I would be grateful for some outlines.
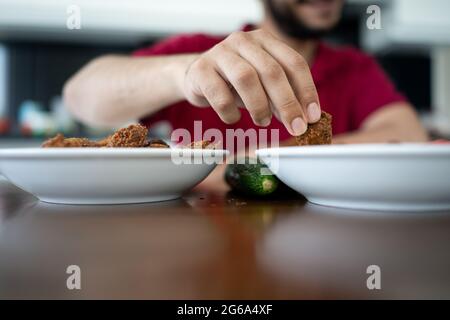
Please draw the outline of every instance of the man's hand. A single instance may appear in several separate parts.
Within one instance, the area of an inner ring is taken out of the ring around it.
[[[190,103],[197,106],[211,106],[225,123],[236,123],[240,117],[239,106],[245,107],[249,112],[255,124],[262,126],[269,125],[273,114],[282,122],[290,133],[295,136],[303,134],[307,128],[307,123],[313,123],[320,119],[321,112],[318,96],[307,61],[296,51],[277,39],[269,33],[262,30],[258,30],[250,32],[235,32],[220,43],[194,60],[187,69],[184,80],[184,94]]]

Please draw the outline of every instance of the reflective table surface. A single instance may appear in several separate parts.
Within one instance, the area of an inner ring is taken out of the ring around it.
[[[1,179],[0,184],[0,299],[48,298],[67,299],[275,299],[347,299],[450,298],[450,212],[395,213],[347,210],[317,206],[306,202],[299,194],[262,200],[242,198],[224,190],[195,189],[179,200],[146,204],[105,206],[79,206],[46,204]],[[80,289],[69,289],[72,274],[69,266],[76,266]]]

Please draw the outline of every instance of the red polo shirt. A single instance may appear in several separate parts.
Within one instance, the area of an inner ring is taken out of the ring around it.
[[[332,47],[320,42],[311,70],[318,91],[321,108],[333,115],[333,135],[358,129],[367,117],[376,110],[394,102],[405,101],[404,97],[400,94],[378,64],[375,59],[351,47]],[[217,128],[225,135],[226,128],[237,129],[260,128],[254,125],[249,114],[245,109],[241,109],[241,119],[233,125],[228,125],[222,122],[212,108],[198,108],[185,101],[167,107],[161,111],[142,120],[142,123],[150,127],[157,122],[164,120],[170,122],[173,129],[182,128],[188,129],[192,137],[194,136],[194,120],[202,120],[202,129]],[[167,55],[174,54],[204,52],[220,42],[225,38],[203,34],[173,36],[151,47],[140,49],[133,53],[134,56]],[[291,137],[282,124],[274,116],[268,129],[279,128],[279,136],[281,141]],[[250,27],[245,27],[243,31],[248,31]]]

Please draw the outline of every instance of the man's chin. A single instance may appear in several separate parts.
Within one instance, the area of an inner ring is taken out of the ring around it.
[[[326,23],[328,24],[323,24],[317,25],[319,24],[313,25],[303,25],[303,28],[309,32],[312,33],[322,34],[326,34],[330,32],[335,28],[336,24],[330,24]]]
[[[311,8],[325,10],[329,10],[334,8],[336,0],[300,0],[295,4],[298,6],[307,6]]]
[[[313,28],[307,27],[304,25],[297,24],[299,25],[293,26],[289,28],[285,28],[284,32],[291,37],[303,40],[317,40],[326,36],[334,29],[332,28]]]
[[[317,27],[312,26],[308,21],[302,21],[292,9],[293,8],[282,8],[278,7],[274,4],[273,0],[266,0],[267,8],[272,17],[274,21],[278,26],[280,30],[288,36],[299,39],[307,40],[312,39],[318,39],[328,34],[334,26],[336,24],[330,23],[326,23],[326,21],[322,19],[323,23],[317,23]]]

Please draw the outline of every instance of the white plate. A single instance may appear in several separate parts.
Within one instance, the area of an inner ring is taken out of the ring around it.
[[[414,211],[450,209],[450,145],[410,144],[372,144],[368,145],[344,145],[322,146],[292,147],[256,150],[258,157],[286,184],[295,190],[303,194],[310,202],[323,205],[348,208],[378,210],[410,210]]]
[[[0,171],[7,179],[20,188],[33,194],[42,201],[54,203],[75,204],[112,204],[150,202],[174,199],[200,182],[211,172],[217,163],[229,153],[225,150],[159,149],[144,148],[83,148],[51,149],[30,148],[26,149],[6,149],[0,150]]]

